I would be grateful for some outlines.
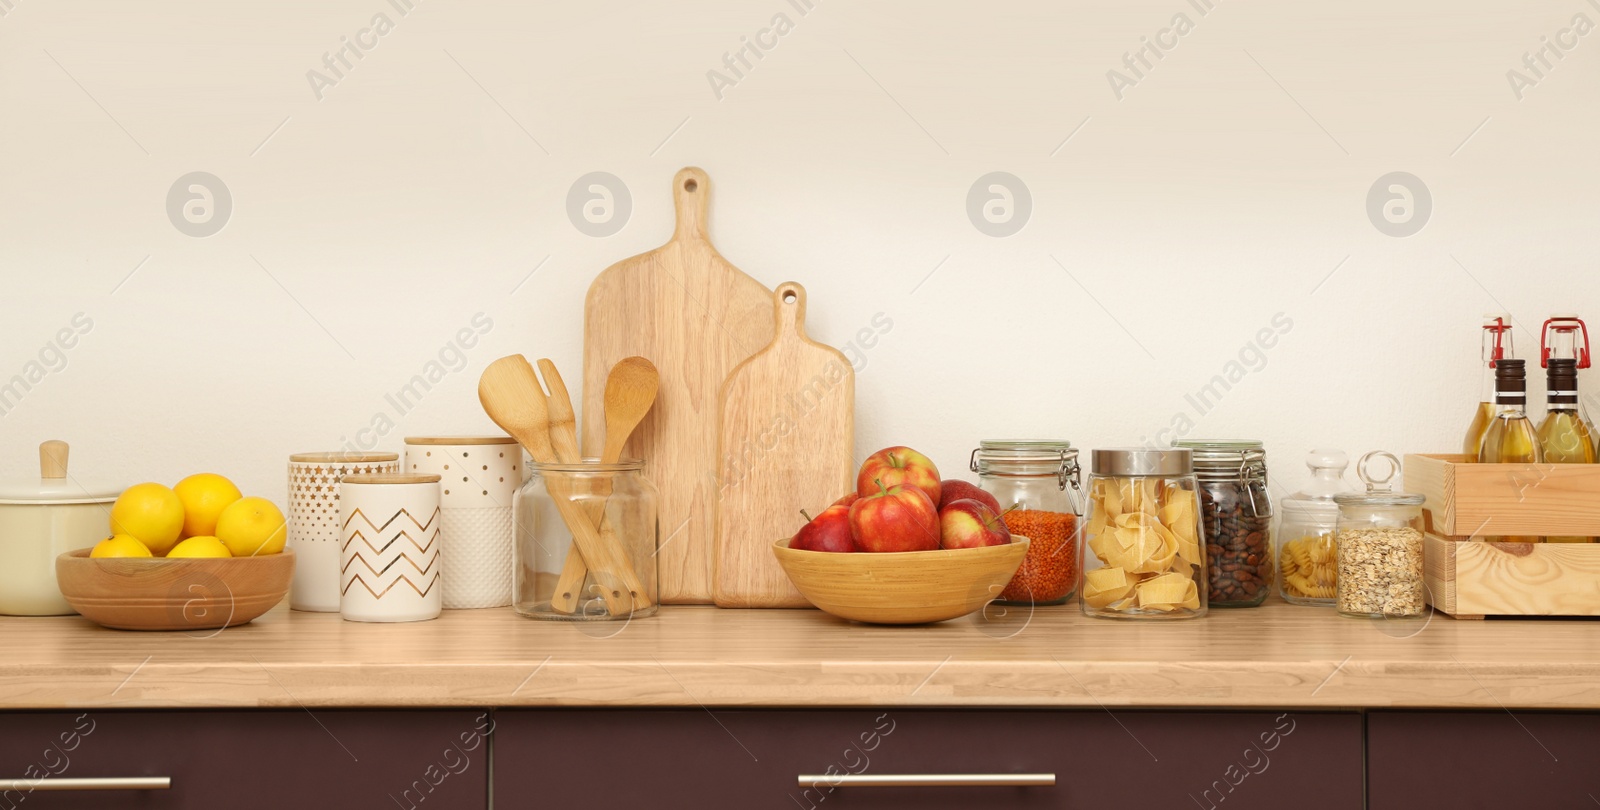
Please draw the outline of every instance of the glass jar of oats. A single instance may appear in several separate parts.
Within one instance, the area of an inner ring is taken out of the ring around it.
[[[1336,542],[1338,563],[1336,609],[1345,616],[1368,618],[1417,616],[1426,610],[1426,589],[1424,581],[1422,495],[1393,491],[1390,484],[1400,471],[1400,460],[1388,452],[1376,451],[1362,456],[1357,469],[1367,491],[1343,493],[1333,496],[1339,508]],[[1379,463],[1388,468],[1380,478],[1372,468]]]

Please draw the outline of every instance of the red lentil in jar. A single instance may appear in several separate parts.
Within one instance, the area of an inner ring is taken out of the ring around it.
[[[1077,586],[1079,558],[1077,520],[1082,511],[1077,450],[1068,441],[983,441],[973,453],[970,468],[979,475],[979,486],[997,499],[1007,528],[1015,535],[1028,537],[1032,543],[1021,566],[997,600],[1000,604],[1023,605],[1053,605],[1068,602]]]
[[[1071,514],[1028,509],[1012,511],[1004,515],[1003,520],[1012,534],[1029,537],[1031,544],[1022,564],[998,599],[1005,603],[1030,604],[1051,604],[1063,602],[1070,597],[1078,580],[1077,561],[1079,556],[1076,541],[1076,517]]]

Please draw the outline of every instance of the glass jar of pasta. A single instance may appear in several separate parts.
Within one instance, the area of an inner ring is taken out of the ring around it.
[[[1280,522],[1276,533],[1280,594],[1287,602],[1298,605],[1331,606],[1335,603],[1337,579],[1336,531],[1339,509],[1333,498],[1348,489],[1344,484],[1343,475],[1349,464],[1348,456],[1341,450],[1322,449],[1309,452],[1304,460],[1313,477],[1305,489],[1282,499],[1280,503]]]
[[[1268,594],[1273,578],[1271,531],[1273,513],[1267,487],[1267,469],[1261,441],[1181,441],[1174,444],[1191,449],[1200,497],[1208,575],[1208,600],[1210,607],[1252,607],[1260,605]]]
[[[1203,616],[1207,609],[1207,582],[1203,532],[1191,451],[1186,448],[1166,449],[1098,449],[1094,451],[1082,559],[1081,601],[1085,615],[1104,618],[1171,619]]]
[[[972,454],[969,467],[978,475],[980,488],[994,496],[1009,532],[1030,538],[1030,549],[1018,570],[997,600],[1001,605],[1058,605],[1069,600],[1078,584],[1077,522],[1082,512],[1079,452],[1067,441],[1008,441],[984,440]]]
[[[1364,455],[1358,464],[1358,473],[1366,485],[1366,491],[1341,493],[1333,497],[1340,510],[1336,540],[1338,565],[1336,594],[1338,612],[1351,617],[1386,618],[1422,615],[1426,608],[1426,587],[1424,579],[1423,495],[1392,491],[1391,482],[1400,472],[1400,460],[1387,452],[1375,451]],[[1380,462],[1388,468],[1381,476],[1372,469]]]

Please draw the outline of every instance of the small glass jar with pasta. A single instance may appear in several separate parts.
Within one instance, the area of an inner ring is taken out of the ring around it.
[[[1333,496],[1350,490],[1342,480],[1350,460],[1342,450],[1318,449],[1307,454],[1305,462],[1313,477],[1306,489],[1281,499],[1280,506],[1281,521],[1276,533],[1280,594],[1289,604],[1333,607],[1337,591],[1337,557],[1336,532],[1339,510]]]

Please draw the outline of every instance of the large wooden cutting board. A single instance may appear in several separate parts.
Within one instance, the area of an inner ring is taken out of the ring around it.
[[[776,335],[771,344],[733,370],[723,388],[719,454],[722,495],[718,502],[714,602],[720,606],[743,608],[806,607],[810,604],[793,586],[771,550],[772,542],[792,535],[805,523],[801,508],[814,515],[854,488],[853,430],[854,368],[842,352],[809,339],[805,331],[806,295],[803,287],[790,281],[776,290]]]
[[[677,223],[671,239],[659,249],[618,262],[601,273],[589,288],[585,309],[583,440],[586,455],[598,456],[604,440],[603,393],[611,366],[634,354],[650,359],[661,373],[658,400],[627,443],[624,456],[644,459],[646,473],[659,491],[660,547],[657,559],[662,604],[706,604],[712,601],[714,518],[718,491],[716,458],[721,386],[734,367],[770,343],[774,334],[774,301],[770,290],[726,261],[711,244],[706,231],[710,180],[704,171],[691,167],[677,172],[673,184]]]

